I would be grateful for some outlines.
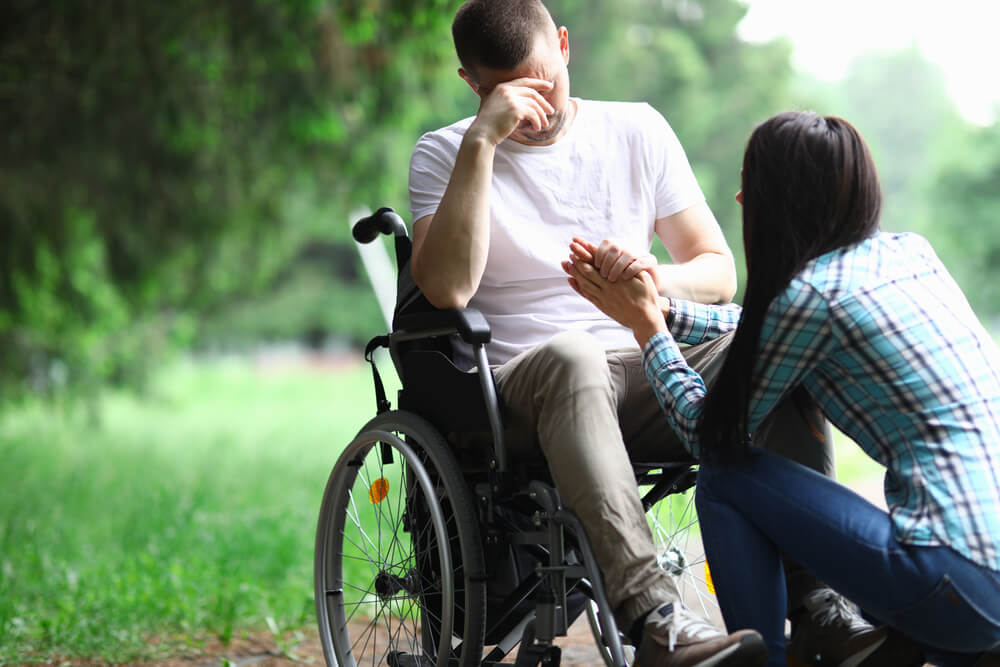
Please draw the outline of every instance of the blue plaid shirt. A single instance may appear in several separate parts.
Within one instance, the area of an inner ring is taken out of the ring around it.
[[[864,242],[817,257],[775,298],[765,317],[749,416],[751,431],[759,426],[770,410],[797,385],[804,385],[831,421],[887,469],[883,487],[898,541],[914,545],[948,545],[974,562],[1000,571],[1000,353],[929,244],[918,235],[881,233]],[[643,349],[643,366],[670,421],[690,451],[697,456],[696,428],[706,389],[700,377],[687,366],[675,341],[697,344],[737,328],[739,306],[710,306],[672,299],[668,326],[672,335],[656,334]]]

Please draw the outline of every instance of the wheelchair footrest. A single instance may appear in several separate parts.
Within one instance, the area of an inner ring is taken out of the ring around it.
[[[515,667],[558,667],[561,659],[561,648],[550,643],[535,644],[535,626],[536,620],[531,620],[524,629],[515,662]]]
[[[519,650],[515,663],[515,667],[558,667],[561,659],[561,650],[559,646],[553,645],[536,645],[526,646],[522,644]]]

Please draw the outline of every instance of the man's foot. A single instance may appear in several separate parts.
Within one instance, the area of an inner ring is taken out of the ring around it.
[[[797,664],[828,667],[857,667],[862,664],[873,667],[891,664],[880,662],[864,662],[885,642],[888,630],[884,627],[876,628],[869,623],[841,596],[830,588],[819,588],[807,594],[804,600],[807,618],[793,624],[792,636],[787,649],[790,664]],[[895,667],[898,663],[890,663]]]
[[[634,667],[760,667],[766,663],[767,651],[761,636],[756,631],[746,630],[727,635],[696,616],[679,603],[668,603],[650,612],[644,626],[643,637],[637,652]]]

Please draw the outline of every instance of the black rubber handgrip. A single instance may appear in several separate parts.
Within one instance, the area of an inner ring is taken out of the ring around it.
[[[360,243],[370,243],[380,234],[394,234],[398,236],[407,236],[405,223],[397,213],[390,207],[384,207],[379,209],[374,213],[358,221],[352,228],[352,233],[355,240]]]

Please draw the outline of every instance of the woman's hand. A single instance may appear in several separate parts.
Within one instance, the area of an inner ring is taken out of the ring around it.
[[[667,330],[656,287],[649,271],[639,271],[633,277],[612,282],[602,276],[593,264],[590,250],[575,240],[571,247],[572,252],[569,260],[561,263],[568,276],[571,287],[608,316],[632,330],[640,346],[644,345],[653,334]]]
[[[644,270],[648,272],[659,290],[658,277],[656,270],[659,264],[655,256],[650,253],[636,254],[614,241],[606,239],[597,245],[575,236],[570,246],[574,254],[578,255],[594,266],[601,276],[612,282],[631,279]]]

